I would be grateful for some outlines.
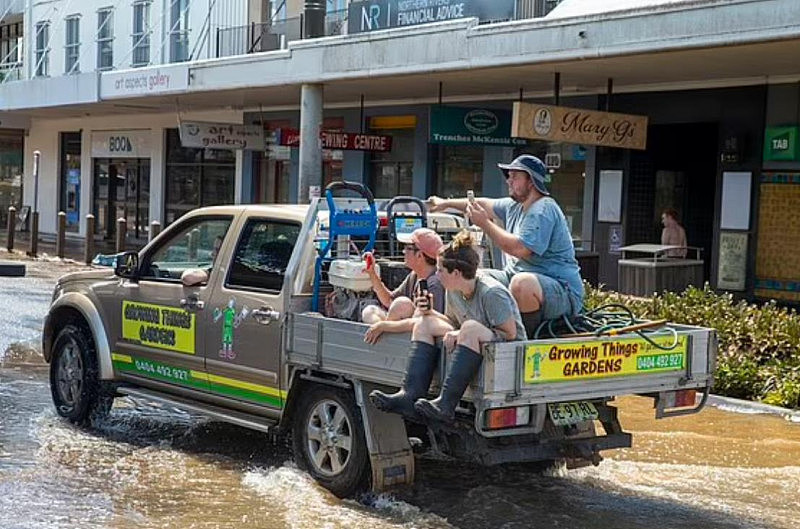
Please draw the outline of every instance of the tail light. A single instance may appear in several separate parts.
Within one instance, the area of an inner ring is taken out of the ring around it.
[[[530,421],[530,406],[521,406],[519,407],[499,408],[487,410],[485,414],[485,425],[486,429],[500,429],[527,425]]]

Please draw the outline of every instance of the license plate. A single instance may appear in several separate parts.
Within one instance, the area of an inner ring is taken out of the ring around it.
[[[597,409],[591,402],[581,401],[577,402],[572,402],[553,404],[548,404],[548,412],[553,423],[558,426],[564,426],[576,424],[584,421],[597,419],[599,415]]]

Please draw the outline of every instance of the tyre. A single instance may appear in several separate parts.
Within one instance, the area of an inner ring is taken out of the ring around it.
[[[366,488],[369,482],[370,466],[360,410],[357,406],[351,393],[337,388],[322,386],[314,386],[306,389],[300,398],[293,423],[293,449],[298,466],[306,471],[323,486],[339,497],[349,497]]]
[[[52,397],[57,413],[71,422],[81,425],[86,425],[103,419],[109,413],[113,400],[112,394],[99,379],[98,362],[94,343],[88,330],[81,326],[69,323],[59,331],[53,344],[53,354],[50,366],[50,382]]]

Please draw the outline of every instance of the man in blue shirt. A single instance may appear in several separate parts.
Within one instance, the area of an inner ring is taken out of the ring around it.
[[[538,157],[526,154],[518,157],[508,164],[497,164],[505,175],[510,197],[501,199],[442,199],[434,196],[429,199],[430,211],[440,211],[450,208],[459,209],[493,241],[505,254],[506,265],[503,270],[482,270],[509,287],[519,307],[525,327],[530,338],[542,321],[576,314],[581,310],[584,292],[570,232],[564,214],[547,189],[545,182],[548,169]]]

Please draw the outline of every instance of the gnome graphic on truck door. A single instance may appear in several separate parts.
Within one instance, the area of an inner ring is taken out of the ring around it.
[[[238,315],[235,308],[235,301],[232,297],[224,309],[214,308],[213,321],[216,323],[219,319],[223,319],[222,326],[222,343],[219,352],[220,358],[231,360],[236,359],[236,354],[233,347],[234,335],[234,331],[248,315],[250,310],[245,306]]]

